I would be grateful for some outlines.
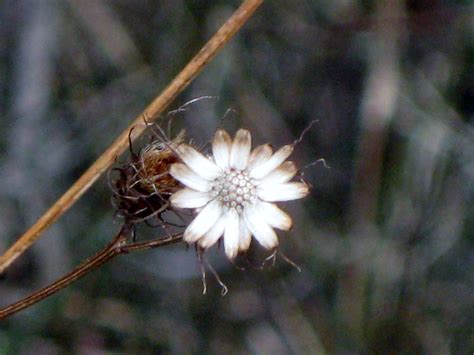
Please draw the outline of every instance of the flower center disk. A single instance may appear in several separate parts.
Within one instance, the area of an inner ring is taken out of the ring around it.
[[[248,173],[244,170],[236,170],[232,169],[227,171],[214,180],[211,193],[212,197],[216,198],[221,202],[222,206],[229,209],[233,208],[240,213],[243,211],[244,207],[257,201],[255,185],[248,175]]]

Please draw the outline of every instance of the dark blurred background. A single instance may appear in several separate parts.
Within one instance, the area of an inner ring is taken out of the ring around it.
[[[220,98],[196,102],[174,120],[174,133],[183,128],[199,145],[208,142],[221,123],[231,132],[242,126],[252,130],[255,145],[270,141],[275,147],[294,141],[312,120],[318,120],[292,156],[300,167],[324,157],[330,169],[318,164],[305,170],[305,179],[313,185],[311,197],[283,205],[294,217],[294,230],[280,234],[281,250],[302,267],[302,273],[278,258],[275,268],[237,270],[218,249],[209,251],[210,260],[230,290],[224,298],[215,279],[209,274],[207,295],[203,295],[195,251],[181,244],[119,257],[65,290],[0,324],[0,354],[210,353],[215,354],[472,354],[474,347],[474,96],[474,8],[469,1],[445,1],[269,0],[172,105],[171,110],[198,96],[211,95]],[[236,8],[240,1],[60,0],[0,0],[0,251],[4,251],[67,189],[179,71]],[[120,228],[120,220],[115,219],[105,176],[16,263],[0,283],[0,302],[3,307],[60,277],[105,245]],[[153,238],[163,232],[156,230],[140,230],[139,239]]]

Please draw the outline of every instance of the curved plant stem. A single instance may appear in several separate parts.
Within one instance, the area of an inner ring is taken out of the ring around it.
[[[0,258],[0,274],[40,237],[41,233],[51,225],[80,198],[85,191],[112,165],[117,156],[121,154],[128,146],[128,138],[130,130],[134,128],[132,134],[133,141],[147,128],[142,124],[144,119],[151,121],[157,118],[180,92],[186,87],[211,60],[217,53],[247,21],[258,7],[262,4],[263,0],[245,0],[241,5],[206,44],[202,48],[198,53],[171,82],[112,144],[89,168],[46,212],[39,220],[16,241]]]
[[[183,238],[181,233],[153,240],[128,244],[130,237],[130,231],[128,227],[124,226],[111,242],[105,246],[102,250],[92,257],[88,259],[81,265],[74,270],[50,285],[0,310],[0,320],[8,317],[37,303],[38,302],[58,292],[95,269],[109,261],[118,255],[135,251],[159,247],[179,242]]]

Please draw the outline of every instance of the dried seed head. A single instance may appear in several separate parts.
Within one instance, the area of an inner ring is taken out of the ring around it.
[[[131,161],[114,170],[119,172],[119,177],[110,181],[112,187],[114,191],[113,202],[117,209],[118,214],[125,218],[126,222],[131,223],[147,220],[156,217],[162,221],[161,215],[169,208],[169,198],[176,190],[180,188],[181,184],[168,173],[171,165],[181,161],[176,153],[174,147],[184,141],[185,134],[182,130],[174,140],[154,139],[152,143],[142,148],[139,154],[132,154]]]
[[[166,143],[158,141],[154,142],[143,149],[140,153],[140,168],[138,172],[140,184],[149,192],[159,191],[160,192],[174,192],[179,185],[179,182],[169,175],[169,169],[171,164],[179,162],[181,161],[173,149],[174,146],[183,143],[185,134],[182,130],[173,141]]]

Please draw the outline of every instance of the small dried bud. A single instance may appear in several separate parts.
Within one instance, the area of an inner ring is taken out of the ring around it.
[[[155,142],[146,147],[141,151],[139,160],[141,165],[138,171],[140,184],[149,192],[159,191],[161,193],[175,192],[180,183],[169,174],[170,165],[181,161],[172,148],[177,145],[183,143],[184,139],[184,131],[181,131],[175,139],[171,143]]]
[[[119,177],[110,181],[111,185],[114,190],[113,202],[117,209],[118,214],[124,217],[127,222],[136,222],[144,220],[148,220],[154,217],[161,219],[161,215],[169,208],[169,199],[171,195],[181,187],[181,184],[169,174],[170,166],[181,161],[173,148],[184,141],[184,131],[181,131],[176,138],[171,141],[156,140],[146,146],[137,154],[132,153],[131,162],[124,164],[122,167],[113,169],[119,172]]]

